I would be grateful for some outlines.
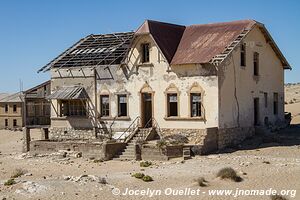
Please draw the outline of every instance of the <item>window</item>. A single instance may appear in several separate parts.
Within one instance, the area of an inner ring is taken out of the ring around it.
[[[259,74],[259,53],[255,52],[254,51],[253,58],[253,62],[254,72],[254,76],[258,76]]]
[[[8,127],[8,119],[5,119],[5,127]]]
[[[17,120],[15,119],[13,119],[13,127],[16,127],[17,125]]]
[[[127,116],[127,95],[118,95],[118,117],[122,117]]]
[[[100,98],[100,110],[101,108],[100,113],[101,111],[100,116],[103,117],[108,117],[110,115],[109,100],[109,95],[101,95]]]
[[[17,112],[17,105],[14,104],[13,107],[13,112]]]
[[[191,112],[191,117],[200,117],[201,115],[201,94],[199,93],[191,93],[190,96]]]
[[[278,113],[278,93],[274,93],[273,96],[273,111],[274,115],[277,115]]]
[[[268,93],[265,92],[264,95],[264,100],[265,108],[269,107],[268,106]]]
[[[146,63],[149,62],[150,58],[149,60],[150,53],[149,55],[149,46],[151,46],[147,43],[141,45],[142,49],[142,63]]]
[[[85,116],[87,115],[86,102],[87,101],[75,100],[68,100],[66,101],[62,101],[61,104],[61,116]]]
[[[5,104],[5,111],[7,114],[8,110],[8,104]]]
[[[240,59],[240,63],[241,61],[240,65],[242,66],[246,66],[246,44],[244,43],[241,44]]]
[[[177,94],[167,94],[168,113],[168,117],[174,116],[178,116],[178,101]]]

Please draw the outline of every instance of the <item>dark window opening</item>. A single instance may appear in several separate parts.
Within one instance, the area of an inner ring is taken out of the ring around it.
[[[5,104],[5,111],[7,114],[8,110],[8,104]]]
[[[254,72],[254,76],[258,76],[259,74],[259,53],[255,52],[254,51],[253,60]]]
[[[119,117],[126,116],[127,116],[127,95],[118,95],[118,115]]]
[[[268,93],[264,93],[264,98],[265,108],[269,107],[268,106]]]
[[[5,119],[5,127],[8,127],[8,119]]]
[[[168,117],[173,116],[178,116],[178,101],[177,94],[168,94],[167,96],[168,106],[167,104],[168,108]]]
[[[65,101],[62,101],[61,104],[61,116],[86,116],[87,114],[86,101],[76,100],[69,100]]]
[[[109,102],[109,95],[101,95],[100,98],[100,103],[101,113],[101,117],[108,117],[110,115]]]
[[[278,113],[278,93],[274,93],[273,96],[273,111],[274,115],[277,115]]]
[[[190,99],[191,103],[191,117],[200,117],[201,115],[201,94],[199,93],[192,93],[190,97],[191,101]]]
[[[13,119],[13,126],[16,127],[17,125],[17,120],[15,119]]]
[[[259,125],[259,98],[254,98],[254,125]]]
[[[240,59],[240,63],[241,61],[240,65],[242,66],[246,66],[246,44],[244,43],[242,44],[241,44]]]
[[[17,105],[13,105],[13,112],[17,112]]]
[[[145,44],[140,45],[142,46],[142,63],[146,63],[149,62],[150,58],[148,57],[150,57],[149,48],[150,45],[147,43]]]

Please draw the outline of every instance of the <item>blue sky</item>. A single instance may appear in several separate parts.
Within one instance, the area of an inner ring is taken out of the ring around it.
[[[0,92],[15,92],[19,90],[19,80],[22,79],[24,89],[34,86],[50,78],[49,73],[36,73],[37,70],[81,38],[89,34],[95,34],[135,30],[145,19],[150,19],[186,25],[227,21],[242,19],[254,19],[265,24],[280,48],[293,68],[293,71],[286,71],[285,82],[300,82],[300,66],[299,54],[300,42],[299,38],[300,32],[300,1],[273,1],[269,0],[261,1],[240,1],[236,0],[218,1],[197,1],[189,0],[181,1],[173,0],[167,1],[150,0],[146,1],[138,0],[116,0],[112,1],[80,0],[25,0],[0,0]]]

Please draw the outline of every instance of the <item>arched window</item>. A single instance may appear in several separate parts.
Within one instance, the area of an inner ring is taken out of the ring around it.
[[[177,87],[172,83],[173,84],[170,84],[168,88],[167,87],[165,91],[166,101],[166,105],[167,103],[166,110],[166,116],[169,117],[179,117],[179,99],[180,93]]]
[[[189,98],[190,117],[204,117],[203,96],[204,92],[202,88],[200,87],[198,83],[194,83],[188,92]]]

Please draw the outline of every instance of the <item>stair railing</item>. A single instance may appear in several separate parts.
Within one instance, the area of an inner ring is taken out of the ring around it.
[[[158,135],[160,136],[158,137],[162,137],[161,135],[161,131],[160,127],[158,123],[154,117],[151,117],[144,127],[146,127],[144,128],[148,127],[149,124],[152,123],[151,129],[144,137],[143,135],[143,140],[146,140],[149,135],[152,131],[154,129],[156,130]]]
[[[117,140],[124,142],[125,142],[134,135],[139,127],[140,123],[140,116],[137,116],[125,131],[119,136]],[[121,139],[122,136],[124,136],[124,139]],[[129,133],[127,137],[126,134],[126,133]]]

